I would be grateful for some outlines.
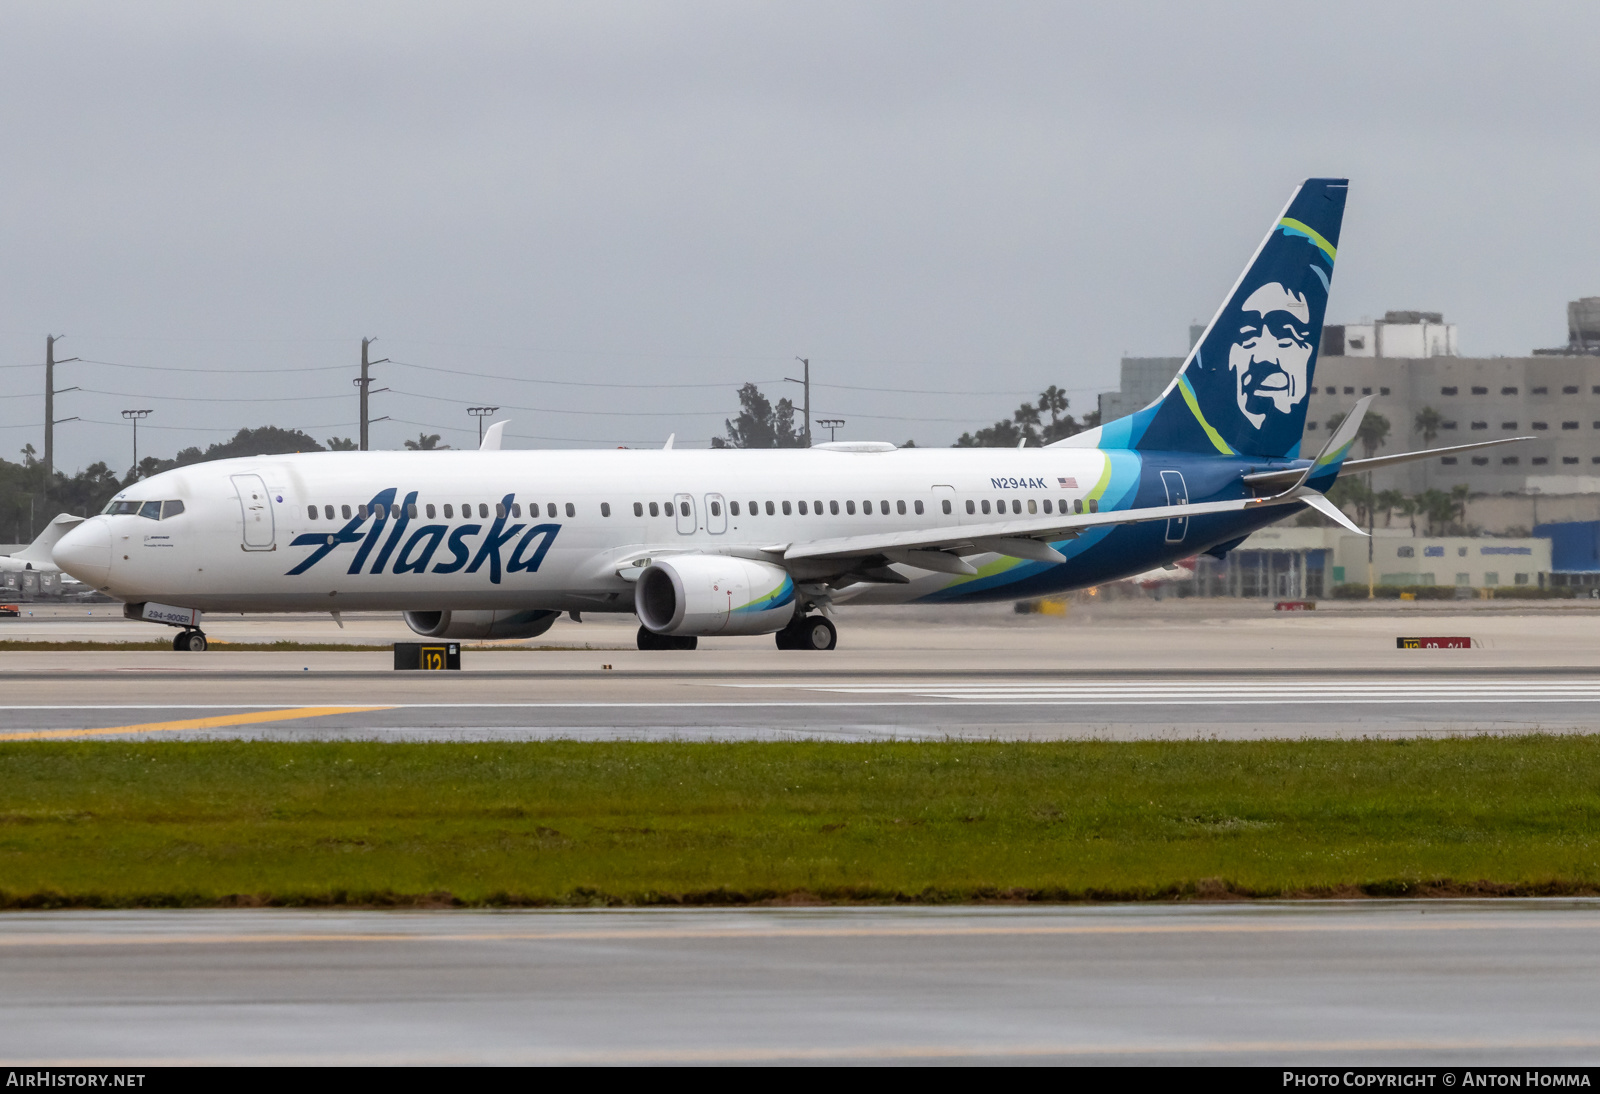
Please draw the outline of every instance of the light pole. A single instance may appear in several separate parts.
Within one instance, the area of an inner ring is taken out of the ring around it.
[[[483,422],[486,417],[491,416],[498,411],[499,407],[469,407],[467,413],[477,419],[479,444],[481,448],[483,437]]]
[[[137,479],[139,463],[137,452],[137,427],[139,422],[154,412],[150,409],[121,410],[121,416],[132,423],[133,433],[133,472]]]
[[[785,378],[785,382],[794,382],[803,384],[804,393],[803,418],[804,447],[811,448],[812,442],[810,411],[810,396],[809,359],[797,357],[795,359],[801,362],[804,368],[803,379]]]
[[[835,437],[835,432],[837,428],[842,428],[847,422],[843,419],[817,419],[816,424],[829,430],[830,434],[830,443],[834,441]]]

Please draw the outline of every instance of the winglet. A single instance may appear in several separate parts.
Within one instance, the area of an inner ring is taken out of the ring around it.
[[[504,427],[508,424],[508,420],[496,421],[488,427],[480,444],[480,451],[500,451]]]
[[[1307,492],[1299,499],[1306,504],[1342,526],[1359,535],[1366,537],[1369,533],[1357,526],[1331,501],[1322,494],[1311,492]]]
[[[1354,441],[1370,405],[1375,397],[1368,395],[1358,401],[1316,458],[1302,472],[1299,478],[1278,496],[1288,495],[1300,490],[1313,476],[1325,474],[1330,470],[1335,478]]]
[[[675,439],[675,432],[670,434],[662,449],[664,450],[673,450]]]

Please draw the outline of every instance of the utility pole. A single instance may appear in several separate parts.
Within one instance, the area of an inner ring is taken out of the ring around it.
[[[140,410],[121,410],[121,416],[132,423],[133,431],[133,470],[137,478],[139,463],[137,452],[137,427],[139,422],[154,412],[150,408]]]
[[[469,407],[467,413],[477,419],[479,448],[482,444],[484,427],[483,423],[485,418],[497,412],[499,407]]]
[[[75,357],[64,359],[59,362],[54,359],[54,343],[63,336],[48,335],[47,340],[45,394],[44,448],[43,457],[45,468],[44,490],[47,497],[53,475],[53,426],[58,423],[54,418],[54,395],[78,388],[72,387],[58,391],[54,387],[54,365],[80,360]],[[69,418],[62,421],[78,420],[75,418]]]
[[[1371,469],[1366,474],[1368,496],[1367,500],[1368,518],[1368,559],[1367,570],[1369,593],[1369,601],[1375,598],[1373,537],[1372,535],[1375,515],[1374,510],[1373,483]]]
[[[804,365],[803,379],[785,378],[786,382],[795,382],[803,384],[804,394],[803,423],[804,447],[808,448],[812,446],[811,422],[810,415],[811,404],[810,397],[809,358],[795,357]]]
[[[370,389],[369,365],[388,362],[387,358],[369,361],[369,346],[377,340],[373,338],[363,338],[361,345],[361,368],[360,377],[353,382],[359,388],[359,451],[369,451],[369,394],[390,390],[387,388]]]
[[[830,430],[830,443],[834,441],[835,437],[835,432],[837,428],[842,428],[847,422],[843,419],[818,419],[816,424]]]

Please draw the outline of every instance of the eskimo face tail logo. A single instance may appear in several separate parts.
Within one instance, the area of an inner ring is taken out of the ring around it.
[[[1311,338],[1311,310],[1305,295],[1274,281],[1257,287],[1239,308],[1237,334],[1229,350],[1228,365],[1234,376],[1236,403],[1242,415],[1259,431],[1270,414],[1287,415],[1306,398],[1310,363],[1314,347]]]
[[[413,490],[397,505],[398,488],[388,488],[380,492],[338,531],[330,533],[308,533],[297,536],[290,546],[313,546],[317,549],[288,572],[287,577],[305,573],[344,544],[360,543],[347,568],[347,574],[382,574],[393,558],[393,573],[479,573],[487,565],[489,582],[500,585],[503,573],[537,572],[561,527],[558,523],[508,524],[520,509],[513,494],[505,494],[487,531],[478,523],[464,523],[452,529],[443,524],[424,524],[407,535],[418,494]],[[442,544],[451,557],[432,565],[435,553]],[[506,559],[502,563],[502,551],[515,541]],[[481,534],[483,538],[475,546],[466,542]],[[529,516],[537,520],[535,507],[529,506]],[[470,518],[465,506],[462,516]]]

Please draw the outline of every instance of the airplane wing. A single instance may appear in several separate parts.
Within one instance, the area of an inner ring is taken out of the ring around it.
[[[1073,538],[1093,528],[1302,503],[1311,492],[1295,490],[1268,497],[1029,518],[827,539],[767,546],[762,550],[789,559],[847,558],[879,554],[922,568],[955,573],[977,572],[959,558],[960,553],[997,553],[1036,561],[1059,562],[1066,560],[1047,541]],[[951,563],[961,563],[961,568],[951,568]]]

